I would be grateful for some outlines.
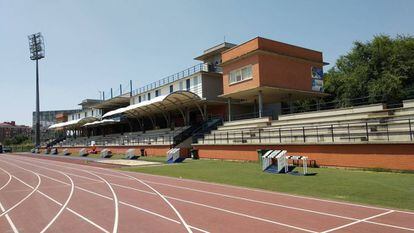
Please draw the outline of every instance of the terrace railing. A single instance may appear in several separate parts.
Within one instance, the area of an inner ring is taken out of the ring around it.
[[[348,123],[330,124],[307,125],[288,127],[274,127],[247,129],[238,129],[214,131],[210,134],[204,137],[199,139],[198,143],[205,144],[270,144],[311,143],[344,143],[367,142],[414,142],[414,118],[400,118],[402,119],[382,120],[361,120],[357,122]]]
[[[132,95],[135,96],[153,89],[155,89],[165,85],[169,84],[178,80],[183,79],[192,75],[199,72],[204,71],[204,72],[215,71],[215,68],[205,63],[201,63],[186,69],[182,71],[169,76],[144,86],[137,89],[133,90]]]

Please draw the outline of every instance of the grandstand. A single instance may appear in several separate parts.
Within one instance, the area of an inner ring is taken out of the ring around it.
[[[328,143],[385,142],[409,142],[413,141],[412,122],[414,119],[414,108],[412,105],[413,101],[405,101],[402,107],[389,109],[385,108],[384,104],[378,104],[321,111],[283,115],[279,116],[278,120],[272,120],[268,117],[227,122],[202,138],[198,140],[197,144],[252,144],[309,143],[307,144]]]
[[[407,100],[397,106],[388,106],[382,103],[341,108],[322,109],[318,106],[314,111],[295,113],[294,101],[311,99],[319,103],[319,99],[327,96],[323,91],[323,66],[327,64],[323,61],[321,52],[258,37],[239,45],[223,43],[208,49],[195,59],[201,63],[134,90],[130,81],[128,92],[122,92],[122,85],[115,96],[112,91],[109,99],[92,100],[88,99],[81,102],[82,111],[69,115],[67,121],[52,125],[50,129],[60,133],[60,137],[47,142],[47,145],[75,151],[95,144],[100,148],[109,148],[114,152],[124,152],[131,148],[145,149],[149,155],[164,155],[169,151],[180,150],[181,156],[188,156],[189,149],[197,149],[201,158],[237,159],[242,160],[257,160],[257,150],[263,148],[287,151],[299,155],[305,155],[323,166],[377,167],[397,169],[414,169],[414,156],[412,123],[414,119],[414,100]]]

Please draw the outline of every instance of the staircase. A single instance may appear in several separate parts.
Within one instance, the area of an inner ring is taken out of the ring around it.
[[[46,146],[48,147],[52,147],[57,144],[61,142],[66,139],[66,137],[64,134],[63,136],[59,136],[59,137],[50,142],[48,142]]]
[[[203,137],[205,133],[206,134],[210,132],[212,130],[217,129],[218,126],[223,124],[223,122],[222,118],[211,118],[207,120],[200,124],[194,125],[188,128],[179,134],[174,137],[174,141],[173,146],[174,147],[178,145],[191,137],[192,137],[192,141],[193,143],[197,142],[197,139]]]

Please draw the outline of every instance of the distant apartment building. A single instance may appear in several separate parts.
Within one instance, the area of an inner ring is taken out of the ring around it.
[[[29,126],[21,125],[16,125],[14,120],[10,122],[6,122],[0,123],[0,143],[4,143],[6,139],[10,139],[16,136],[21,135],[25,136],[30,137],[31,133],[31,129]]]
[[[81,111],[80,109],[76,109],[72,110],[62,110],[44,111],[40,111],[40,125],[41,131],[45,131],[52,125],[59,122],[57,121],[62,118],[67,120],[67,116],[71,114],[74,114]],[[36,120],[36,112],[32,112],[32,127],[35,128]]]

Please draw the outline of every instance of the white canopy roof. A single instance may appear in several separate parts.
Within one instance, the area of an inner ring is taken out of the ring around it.
[[[99,119],[95,117],[85,117],[83,118],[82,118],[65,122],[57,123],[50,126],[49,129],[55,129],[71,127],[82,126],[80,125]]]
[[[83,125],[84,127],[91,126],[99,125],[110,124],[119,122],[119,120],[108,119],[105,119],[96,121],[88,123],[87,123]]]
[[[195,103],[202,99],[198,95],[192,92],[188,91],[178,91],[165,95],[159,96],[150,100],[135,104],[123,108],[115,109],[117,110],[110,111],[103,115],[103,119],[104,118],[120,114],[126,114],[124,115],[135,117],[143,115],[148,115],[148,114],[160,112],[173,109],[177,109],[177,106],[184,107]]]

